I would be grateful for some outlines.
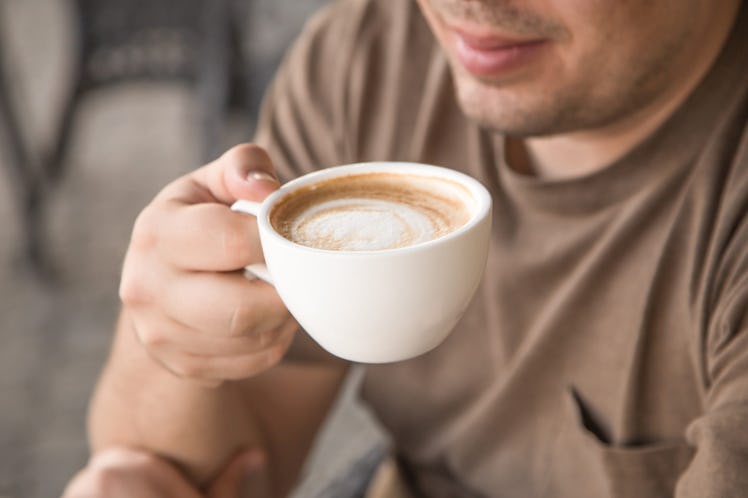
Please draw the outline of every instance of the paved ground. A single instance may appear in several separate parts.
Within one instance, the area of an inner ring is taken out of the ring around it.
[[[116,289],[120,264],[133,220],[141,207],[169,180],[198,165],[194,101],[188,90],[169,86],[139,84],[95,95],[86,104],[75,136],[69,162],[69,174],[51,194],[46,247],[59,268],[59,280],[54,286],[34,278],[21,263],[19,248],[20,231],[7,174],[7,157],[0,143],[0,353],[0,498],[45,498],[58,496],[65,482],[87,459],[84,426],[85,405],[108,347],[112,322],[117,310]],[[22,113],[24,127],[36,151],[49,139],[55,114],[63,97],[70,55],[70,21],[60,0],[4,0],[0,6],[4,19],[2,45],[13,56],[13,96]],[[279,51],[299,27],[304,16],[323,1],[264,0],[254,2],[251,29],[254,37],[248,49],[263,74],[274,64]],[[365,413],[345,401],[321,447],[322,455],[299,496],[314,496],[319,483],[335,471],[331,464],[349,462],[376,434]],[[252,120],[237,123],[226,143],[247,139]]]

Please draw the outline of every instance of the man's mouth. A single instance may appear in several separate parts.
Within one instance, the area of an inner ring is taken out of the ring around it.
[[[543,51],[541,50],[549,45],[548,40],[540,38],[530,39],[496,34],[484,29],[477,28],[473,29],[447,25],[448,35],[455,55],[459,63],[470,73],[481,78],[499,79],[529,63]]]

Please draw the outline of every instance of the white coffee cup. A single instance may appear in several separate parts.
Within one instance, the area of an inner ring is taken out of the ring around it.
[[[256,217],[266,265],[249,265],[247,271],[275,286],[286,307],[308,334],[330,353],[355,362],[378,363],[405,360],[429,351],[445,339],[463,314],[480,283],[487,259],[491,219],[491,196],[477,180],[453,170],[424,164],[395,162],[372,162],[329,168],[303,176],[284,185],[261,203],[239,200],[231,208]],[[397,173],[443,179],[459,184],[468,194],[469,219],[466,224],[447,234],[430,241],[404,247],[375,251],[343,251],[323,250],[291,242],[276,231],[269,220],[273,208],[289,194],[316,183],[343,176],[378,172]]]

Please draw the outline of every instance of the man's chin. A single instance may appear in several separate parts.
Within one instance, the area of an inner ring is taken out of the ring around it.
[[[463,113],[472,121],[482,127],[497,133],[514,136],[543,136],[552,135],[564,131],[563,120],[558,114],[558,108],[552,104],[551,99],[543,98],[540,92],[531,93],[522,91],[509,85],[502,87],[495,86],[464,76],[456,76],[457,101]]]
[[[487,105],[485,101],[459,101],[460,107],[466,117],[480,126],[495,133],[511,136],[526,137],[554,135],[561,132],[557,122],[551,118],[542,115],[538,111],[523,109],[516,106],[508,105],[502,106],[500,102],[492,102]]]

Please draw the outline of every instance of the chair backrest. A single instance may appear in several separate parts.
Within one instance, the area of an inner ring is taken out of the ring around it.
[[[83,87],[93,87],[123,80],[142,79],[194,79],[204,59],[204,48],[212,36],[219,36],[220,26],[215,26],[215,12],[223,0],[75,0],[79,37],[79,61]]]

